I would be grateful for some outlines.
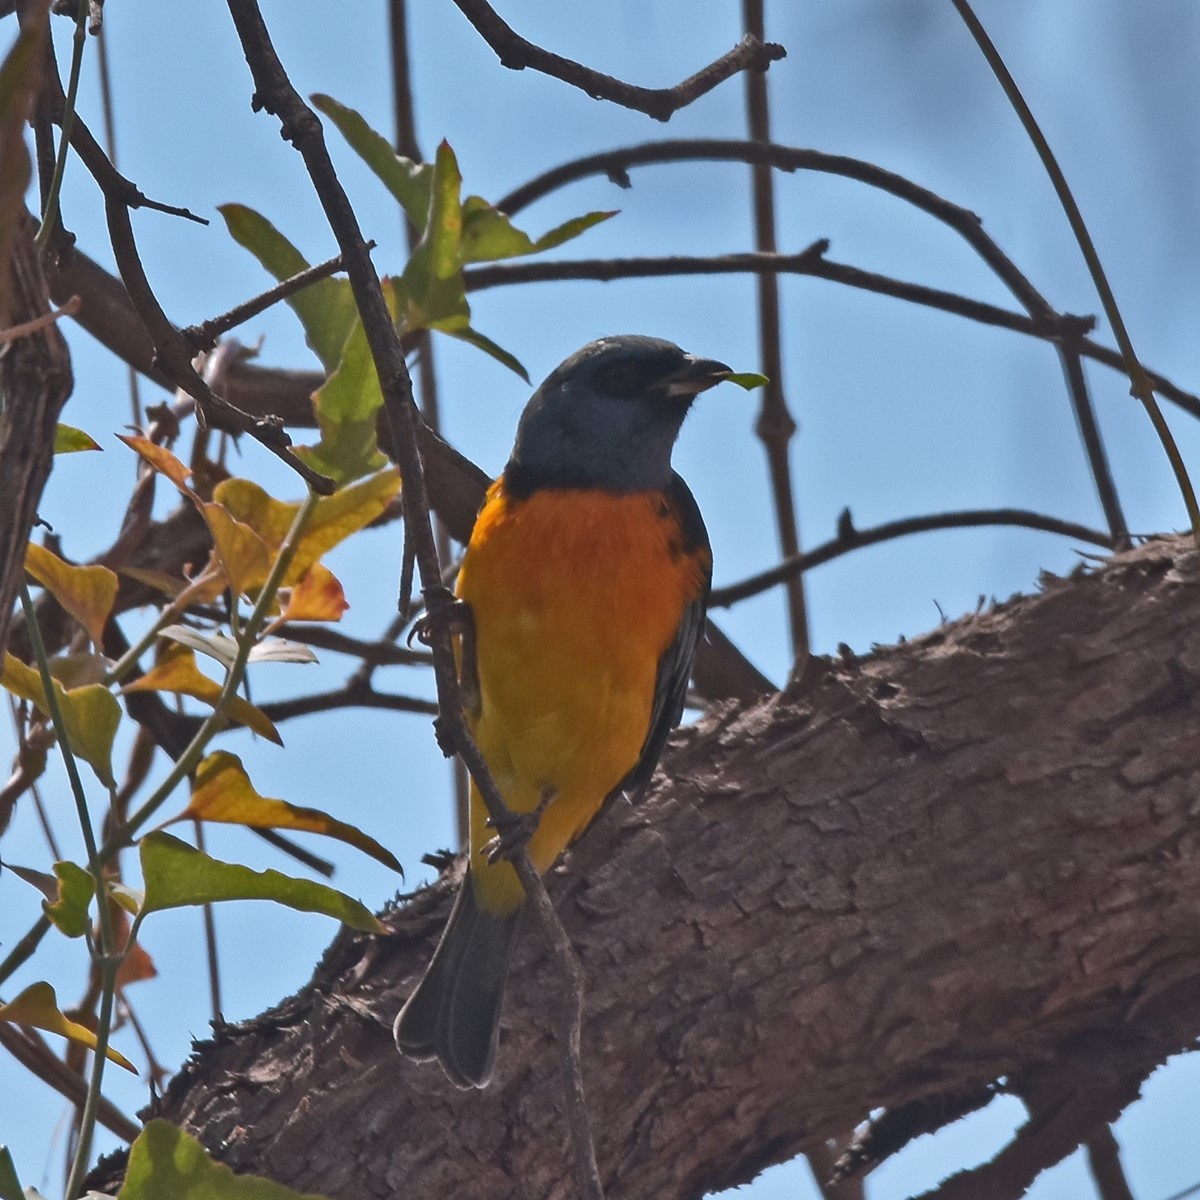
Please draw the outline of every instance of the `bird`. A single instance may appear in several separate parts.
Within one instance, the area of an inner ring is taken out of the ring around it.
[[[724,363],[690,355],[669,341],[638,334],[596,339],[563,361],[535,391],[521,415],[510,458],[480,508],[457,576],[456,597],[470,609],[474,663],[459,666],[471,679],[467,723],[508,809],[534,823],[525,846],[536,870],[544,875],[614,795],[642,788],[651,778],[669,733],[681,719],[695,650],[702,635],[712,572],[710,541],[694,496],[671,464],[673,446],[695,397],[732,373]],[[468,866],[430,965],[395,1020],[394,1035],[400,1053],[416,1060],[438,1059],[450,1080],[460,1088],[484,1087],[494,1072],[505,983],[526,900],[513,864],[497,855],[495,833],[477,787],[471,785]]]

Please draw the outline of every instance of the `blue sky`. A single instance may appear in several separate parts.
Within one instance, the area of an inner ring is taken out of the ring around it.
[[[942,509],[1015,505],[1102,524],[1053,351],[1048,345],[817,280],[783,279],[784,387],[800,428],[791,450],[803,544],[825,541],[847,505],[859,526]],[[1200,9],[1163,0],[980,0],[978,10],[1024,89],[1075,189],[1143,360],[1187,388],[1199,382],[1196,111],[1200,111]],[[1099,306],[1068,228],[1032,150],[950,4],[933,0],[821,0],[767,5],[768,35],[790,53],[769,72],[775,141],[873,160],[978,213],[1001,246],[1060,311],[1097,312]],[[264,273],[225,233],[215,206],[233,200],[259,208],[315,262],[335,251],[300,162],[271,117],[250,112],[250,79],[224,7],[127,1],[106,10],[121,167],[149,195],[214,218],[207,229],[147,211],[134,216],[147,272],[168,314],[181,326],[210,316],[263,289]],[[665,125],[597,102],[532,72],[506,72],[450,3],[412,4],[418,134],[428,155],[442,137],[455,147],[468,191],[494,199],[545,168],[580,154],[665,137],[745,135],[741,80],[732,80]],[[815,649],[828,653],[843,641],[861,652],[1034,585],[1041,568],[1064,573],[1079,561],[1075,545],[1017,529],[923,535],[850,556],[813,573],[807,582]],[[452,841],[446,773],[425,720],[378,713],[343,713],[286,727],[287,754],[232,736],[262,792],[338,811],[395,850],[420,882],[419,854]],[[472,298],[476,326],[522,359],[536,381],[583,342],[606,332],[651,332],[746,371],[758,368],[753,281],[726,277],[493,289]],[[751,248],[748,170],[732,163],[638,168],[628,192],[601,178],[579,182],[529,208],[519,222],[535,234],[578,212],[619,207],[621,215],[558,252],[562,256],[723,253]],[[897,201],[840,178],[777,175],[780,249],[795,250],[829,236],[831,258],[1006,305],[1009,297],[969,248],[945,228]],[[742,32],[733,0],[618,0],[594,7],[528,0],[500,10],[529,39],[640,84],[672,84],[730,47]],[[718,585],[775,562],[768,492],[753,426],[756,398],[725,387],[696,405],[675,459],[697,495],[713,537]],[[81,559],[112,542],[133,466],[112,437],[130,420],[125,372],[78,330],[70,332],[77,386],[66,417],[101,440],[106,453],[60,460],[41,511]],[[391,134],[385,5],[272,0],[262,6],[282,59],[302,93],[328,92]],[[318,919],[244,905],[218,912],[227,1019],[246,1018],[299,986],[333,930]],[[1148,423],[1118,374],[1089,365],[1096,405],[1131,528],[1142,533],[1182,528],[1184,509]],[[1186,1059],[1158,1075],[1119,1126],[1135,1194],[1155,1200],[1200,1179],[1200,1150],[1177,1122],[1194,1107],[1200,1074]],[[442,338],[436,349],[448,437],[491,473],[501,468],[528,388],[492,360]],[[195,913],[166,914],[145,930],[161,976],[134,993],[162,1061],[175,1065],[208,1026]],[[893,1200],[993,1151],[1020,1115],[1016,1104],[1002,1105],[914,1148],[872,1177],[870,1200]],[[392,526],[341,548],[330,562],[348,588],[348,630],[368,637],[386,625],[394,602],[400,533]],[[62,1113],[57,1097],[4,1067],[23,1102],[0,1109],[0,1141],[12,1144],[25,1181],[56,1186],[50,1137]],[[329,141],[382,271],[402,265],[402,229],[390,199],[331,132]],[[774,593],[717,618],[766,673],[781,681],[789,665],[781,601]],[[313,365],[293,317],[281,310],[252,321],[240,334],[271,365]],[[107,262],[97,191],[71,163],[63,210],[83,249]],[[318,668],[266,667],[253,679],[257,696],[289,695],[352,669],[334,660]],[[393,876],[350,853],[338,854],[339,885],[377,907],[396,890]],[[34,897],[8,873],[0,878],[0,941],[8,945],[37,913]],[[58,944],[36,966],[68,998],[80,991],[81,948]],[[287,870],[287,863],[237,831],[213,831],[210,852]],[[296,492],[289,476],[252,444],[241,449],[241,469],[282,496]],[[46,862],[29,808],[20,809],[4,849],[15,861]],[[1090,1194],[1077,1159],[1035,1185],[1034,1200]],[[806,1170],[800,1163],[771,1171],[748,1194],[804,1196]],[[79,106],[86,121],[101,130],[94,46],[89,48]],[[65,786],[56,769],[46,777],[45,798],[69,847]],[[1188,462],[1200,462],[1196,423],[1167,411]],[[389,687],[426,693],[426,681],[397,667],[384,675]],[[145,1101],[144,1087],[122,1081],[113,1093],[130,1110]],[[263,940],[290,950],[263,967]],[[15,36],[13,20],[0,22],[0,49]]]

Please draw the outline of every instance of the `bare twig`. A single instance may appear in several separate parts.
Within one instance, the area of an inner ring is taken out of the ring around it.
[[[436,703],[412,697],[377,692],[369,684],[360,685],[349,684],[343,688],[326,692],[309,694],[290,700],[267,702],[257,706],[275,723],[299,716],[346,707],[370,708],[435,716],[439,711]]]
[[[653,89],[632,85],[546,50],[520,36],[483,0],[453,0],[458,7],[497,55],[504,66],[514,70],[532,68],[582,90],[595,99],[606,100],[666,122],[679,109],[686,106],[734,75],[747,70],[761,72],[787,55],[785,48],[777,44],[765,43],[749,33],[729,52],[674,87]]]
[[[389,0],[389,28],[392,52],[393,102],[396,128],[395,143],[397,153],[415,162],[424,161],[417,135],[409,51],[407,0]],[[416,330],[416,361],[420,407],[426,424],[437,433],[441,428],[439,390],[435,361],[434,340],[429,329]],[[459,759],[455,758],[451,765],[454,794],[456,826],[460,844],[465,844],[468,834],[469,781]],[[433,528],[440,563],[447,564],[451,559],[450,537],[444,521],[438,520]],[[418,243],[420,233],[404,213],[405,232],[410,255]],[[405,584],[402,570],[401,593],[401,614],[405,615],[412,578]],[[368,678],[372,666],[365,660],[362,667]],[[404,565],[411,569],[411,560],[406,557]]]
[[[1102,263],[1067,181],[1037,121],[998,51],[967,0],[951,0],[994,74],[1032,143],[1054,188],[1082,254],[1121,352],[1125,370],[1130,380],[1132,394],[1142,403],[1167,457],[1185,505],[1196,544],[1200,549],[1200,506],[1178,447],[1156,401],[1151,383],[1138,358]]]
[[[843,513],[837,537],[813,549],[727,587],[714,588],[710,597],[710,607],[728,607],[777,585],[793,574],[807,571],[858,549],[908,535],[936,530],[993,525],[1017,526],[1053,533],[1109,549],[1115,548],[1109,535],[1072,522],[1021,509],[982,509],[941,513],[892,521],[863,530],[853,527],[848,509]]]
[[[774,273],[760,272],[756,276],[761,369],[767,377],[754,430],[765,451],[780,550],[785,559],[799,554],[800,546],[789,447],[797,427],[784,395],[778,278]],[[751,166],[755,247],[760,254],[777,253],[773,176],[770,164],[757,162]],[[746,109],[751,140],[756,143],[770,143],[768,83],[766,72],[750,72],[745,75]],[[809,654],[808,622],[802,575],[795,575],[785,583],[792,656],[800,666]],[[742,0],[743,22],[750,35],[760,42],[765,40],[763,0]]]
[[[83,122],[76,117],[70,128],[70,144],[103,193],[109,234],[117,265],[130,298],[154,345],[154,365],[178,387],[194,397],[203,410],[218,416],[232,428],[249,434],[292,468],[318,493],[329,494],[333,489],[333,481],[311,469],[290,451],[290,439],[278,419],[256,418],[240,410],[212,391],[192,366],[190,349],[177,328],[168,320],[150,286],[136,246],[130,215],[131,208],[148,207],[208,223],[184,209],[149,201],[132,182],[118,172]],[[48,97],[51,119],[62,124],[67,105],[53,55],[53,48],[47,39],[44,96]]]
[[[1070,338],[1057,346],[1068,392],[1100,502],[1116,549],[1126,549],[1130,543],[1130,535],[1114,482],[1092,403],[1079,349]]]
[[[338,255],[292,276],[264,292],[236,306],[225,313],[195,325],[186,327],[179,332],[194,352],[211,349],[219,338],[241,324],[314,283],[338,273],[343,269],[342,258]],[[370,241],[368,248],[373,248],[375,243]]]
[[[1090,1137],[1086,1144],[1086,1152],[1089,1166],[1100,1200],[1134,1200],[1133,1194],[1125,1175],[1120,1155],[1120,1149],[1110,1125],[1106,1125]]]
[[[87,1085],[84,1079],[55,1054],[35,1030],[0,1022],[0,1044],[21,1064],[77,1107],[82,1106],[87,1092]],[[136,1138],[142,1126],[127,1116],[108,1099],[101,1097],[97,1110],[97,1121],[118,1137],[128,1142]]]

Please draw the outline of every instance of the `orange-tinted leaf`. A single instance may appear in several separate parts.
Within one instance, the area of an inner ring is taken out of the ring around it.
[[[87,761],[103,784],[110,786],[114,783],[111,770],[111,749],[121,715],[120,706],[108,689],[100,685],[66,689],[55,679],[54,685],[71,747],[75,754]],[[39,672],[9,653],[5,655],[0,675],[0,684],[13,694],[33,704],[48,717],[49,708]]]
[[[344,487],[329,497],[321,497],[316,505],[283,583],[292,586],[331,548],[378,517],[399,489],[399,473],[391,467]],[[277,550],[291,527],[299,506],[275,500],[256,484],[244,479],[231,479],[220,484],[214,491],[214,499],[225,506],[234,518],[251,526],[272,552]]]
[[[404,874],[401,865],[388,850],[357,828],[316,809],[295,806],[281,800],[264,797],[255,790],[238,756],[220,750],[208,756],[197,769],[193,792],[188,806],[176,819],[188,818],[260,828],[275,828],[316,833],[335,838],[356,847],[395,871]]]
[[[46,548],[31,542],[27,547],[25,565],[27,573],[54,596],[66,611],[80,622],[96,646],[101,646],[103,630],[116,597],[118,580],[114,572],[103,566],[72,566]]]
[[[299,582],[287,591],[286,597],[281,597],[284,608],[279,622],[294,621],[339,621],[349,606],[340,583],[334,575],[320,563],[314,563]]]
[[[95,1034],[84,1026],[67,1018],[59,1008],[53,987],[47,982],[38,982],[29,986],[9,1004],[0,1005],[0,1020],[53,1033],[95,1050],[97,1043]],[[135,1074],[137,1069],[122,1055],[109,1046],[107,1056],[111,1061]]]
[[[190,469],[168,450],[141,436],[117,435],[119,439],[136,452],[151,466],[170,480],[182,491],[191,495],[187,480],[191,473]]]
[[[250,525],[238,520],[220,503],[204,503],[202,510],[213,538],[220,566],[234,593],[240,595],[257,588],[264,582],[269,571],[271,556],[263,540]]]
[[[153,668],[138,679],[124,688],[124,692],[161,691],[187,696],[214,706],[222,691],[221,686],[198,669],[193,650],[173,643],[167,648]],[[282,740],[274,725],[262,711],[241,697],[235,695],[230,702],[227,711],[229,716],[271,741],[281,745]]]

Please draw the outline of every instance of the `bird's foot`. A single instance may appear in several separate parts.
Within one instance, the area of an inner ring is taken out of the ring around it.
[[[464,713],[470,718],[478,718],[481,708],[481,696],[478,673],[474,618],[469,603],[455,598],[432,609],[415,621],[409,637],[409,645],[415,637],[423,646],[430,646],[441,636],[448,635],[459,639],[459,683],[461,703]]]
[[[543,813],[556,794],[554,790],[546,788],[542,792],[538,805],[533,811],[517,813],[510,810],[499,819],[489,818],[488,824],[496,829],[496,835],[484,845],[483,852],[488,862],[493,865],[502,861],[510,861],[525,849],[537,828]]]

